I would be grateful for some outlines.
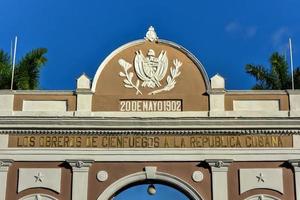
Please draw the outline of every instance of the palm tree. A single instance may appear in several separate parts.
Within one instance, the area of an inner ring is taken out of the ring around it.
[[[271,65],[269,70],[264,67],[265,66],[259,65],[247,64],[245,67],[246,72],[251,75],[255,77],[257,82],[253,87],[252,89],[265,89],[276,90],[291,89],[292,82],[290,73],[289,73],[288,69],[288,65],[286,61],[284,56],[279,54],[280,53],[276,52],[271,55],[269,61]],[[294,72],[295,88],[300,88],[300,70],[298,67]]]
[[[27,53],[16,65],[13,85],[13,89],[24,89],[22,90],[31,89],[37,89],[39,85],[39,76],[41,67],[47,62],[47,58],[44,56],[47,52],[47,48],[37,48]],[[10,57],[7,53],[0,49],[0,89],[10,89],[11,85],[12,66]]]
[[[298,89],[300,89],[300,67],[299,67],[295,69],[294,72],[294,87]]]

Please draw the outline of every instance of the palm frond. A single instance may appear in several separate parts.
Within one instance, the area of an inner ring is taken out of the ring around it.
[[[245,67],[246,72],[254,77],[258,83],[252,88],[255,89],[269,89],[270,87],[270,82],[272,82],[271,77],[270,79],[270,74],[263,66],[259,65],[247,64]]]
[[[253,88],[254,89],[273,89],[271,90],[287,89],[291,88],[291,76],[289,73],[288,69],[288,65],[286,61],[284,56],[279,54],[280,53],[276,52],[271,55],[271,56],[269,60],[270,64],[270,68],[268,69],[264,67],[261,65],[253,65],[249,64],[245,66],[245,68],[246,72],[256,78],[257,83],[256,84]]]
[[[47,58],[45,56],[46,52],[47,54],[47,49],[43,48],[39,48],[33,50],[25,55],[18,64],[16,68],[16,85],[17,89],[36,89],[38,86],[39,82],[40,68],[47,62]]]
[[[280,53],[276,52],[272,54],[270,58],[271,70],[272,75],[276,81],[275,82],[274,81],[275,85],[274,89],[285,89],[290,88],[290,78],[288,70],[288,65],[286,61],[284,56],[279,54]]]
[[[295,89],[300,89],[300,67],[299,67],[295,69],[294,72],[294,85]]]
[[[2,50],[0,48],[0,89],[8,89],[10,88],[11,80],[11,76],[12,70],[10,62],[10,58],[8,54]]]

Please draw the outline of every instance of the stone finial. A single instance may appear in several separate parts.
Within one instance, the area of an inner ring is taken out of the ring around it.
[[[90,89],[91,82],[88,76],[84,73],[77,79],[77,89]]]
[[[211,81],[211,88],[214,89],[225,89],[225,81],[223,77],[221,75],[217,74],[215,75],[210,79]]]
[[[145,39],[151,42],[156,42],[158,41],[158,37],[153,26],[150,26],[146,34],[146,35]]]

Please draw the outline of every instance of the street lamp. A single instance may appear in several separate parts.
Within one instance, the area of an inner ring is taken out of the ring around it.
[[[147,191],[149,195],[155,195],[156,193],[156,189],[154,185],[152,184],[151,183],[148,187]]]

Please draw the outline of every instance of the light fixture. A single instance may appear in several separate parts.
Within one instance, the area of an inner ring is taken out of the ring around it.
[[[154,185],[152,184],[151,183],[148,187],[147,191],[149,195],[155,195],[156,193],[156,189]]]

